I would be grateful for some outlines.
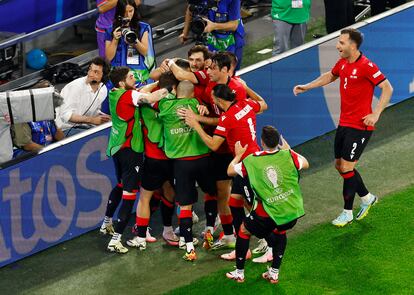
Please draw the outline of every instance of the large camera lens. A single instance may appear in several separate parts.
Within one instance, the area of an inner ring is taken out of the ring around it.
[[[123,37],[125,42],[130,44],[134,44],[136,42],[137,38],[137,34],[129,28],[123,28],[121,32],[121,33]]]
[[[207,26],[207,22],[205,20],[198,16],[195,16],[192,21],[190,26],[191,28],[191,30],[194,34],[199,35],[203,34],[204,31],[206,26]]]

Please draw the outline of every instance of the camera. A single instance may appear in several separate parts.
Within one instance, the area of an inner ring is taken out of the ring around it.
[[[137,35],[129,26],[130,19],[128,18],[119,17],[119,19],[118,19],[121,25],[121,34],[124,39],[125,42],[129,44],[134,44],[136,41],[138,37]]]
[[[190,28],[192,32],[196,35],[196,40],[199,41],[204,40],[203,35],[206,25],[207,27],[207,22],[202,18],[208,18],[208,13],[209,9],[217,10],[217,0],[189,0],[188,3],[190,12],[192,16],[192,20],[190,24]]]

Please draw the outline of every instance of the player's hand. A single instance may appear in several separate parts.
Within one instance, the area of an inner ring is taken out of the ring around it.
[[[204,21],[206,21],[206,25],[204,31],[204,33],[209,33],[215,30],[215,23],[206,18],[203,18]]]
[[[170,71],[168,64],[169,60],[169,59],[164,59],[160,66],[160,68],[162,72],[162,73]]]
[[[282,135],[280,135],[280,139],[282,143],[281,146],[279,143],[279,149],[284,150],[288,150],[290,149],[290,145],[287,142]]]
[[[363,123],[367,126],[374,126],[379,119],[379,115],[375,113],[372,113],[362,118],[363,119]]]
[[[121,27],[117,27],[113,32],[113,34],[112,34],[114,39],[117,40],[119,40],[120,39],[122,35],[121,31]]]
[[[163,89],[160,89],[151,93],[151,96],[152,94],[154,100],[157,101],[158,101],[167,96],[169,92],[168,91],[166,88],[161,88]]]
[[[297,85],[293,88],[293,92],[296,97],[298,94],[306,92],[308,89],[306,85]]]
[[[197,116],[196,115],[192,110],[191,108],[181,108],[177,109],[177,114],[180,118],[185,120],[187,117],[191,117],[197,120]]]
[[[188,39],[188,35],[186,35],[183,33],[178,36],[180,37],[178,37],[181,44],[186,44],[189,38]]]
[[[246,144],[244,147],[242,146],[240,141],[237,141],[235,145],[235,155],[238,156],[242,156],[245,152],[247,149],[248,145]]]
[[[199,126],[199,124],[194,113],[190,110],[191,111],[193,115],[186,115],[185,118],[185,123],[189,126],[193,128],[195,128],[198,124]],[[186,113],[189,114],[190,114],[190,112]]]
[[[198,105],[197,108],[198,111],[201,116],[209,115],[209,113],[208,108],[204,105]]]

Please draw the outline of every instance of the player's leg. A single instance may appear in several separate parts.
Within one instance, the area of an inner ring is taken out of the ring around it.
[[[128,223],[135,201],[139,183],[141,179],[141,174],[143,163],[143,157],[142,153],[137,153],[128,148],[118,151],[119,154],[120,166],[122,170],[122,175],[123,191],[122,200],[118,215],[117,223],[115,227],[115,232],[107,248],[110,251],[120,253],[126,253],[128,250],[122,245],[121,240],[122,235]]]
[[[229,202],[231,191],[232,178],[227,175],[227,169],[229,165],[233,158],[231,154],[218,155],[216,162],[215,168],[216,174],[216,182],[218,201],[218,210],[223,230],[225,235],[231,235],[234,233],[233,222],[231,211],[229,206]]]
[[[297,221],[298,220],[294,220],[290,222],[281,226],[277,226],[273,230],[267,237],[266,239],[268,243],[272,250],[272,254],[273,258],[271,266],[266,272],[262,274],[262,277],[267,280],[271,283],[277,283],[279,275],[281,265],[287,245],[287,238],[286,231],[294,227]]]
[[[105,214],[104,220],[100,228],[100,233],[113,235],[114,231],[112,218],[122,198],[123,187],[121,177],[121,170],[119,166],[118,161],[115,153],[113,160],[115,168],[116,178],[118,183],[115,186],[110,193],[106,209]]]
[[[354,157],[352,154],[352,147],[350,151],[352,144],[349,138],[349,128],[347,127],[338,126],[336,131],[334,147],[335,159],[335,167],[340,174],[343,179],[343,192],[344,208],[340,215],[332,221],[333,225],[340,227],[344,226],[352,222],[353,218],[352,208],[357,186],[356,178],[353,171],[355,166],[355,162],[350,159],[351,155]],[[346,162],[345,158],[350,160]]]
[[[336,158],[335,165],[338,171],[344,179],[343,186],[344,210],[332,223],[335,225],[340,227],[352,222],[353,218],[353,211],[352,213],[354,198],[357,191],[362,198],[362,204],[361,209],[357,216],[358,220],[366,216],[370,207],[376,202],[377,198],[369,193],[365,186],[359,173],[355,168],[356,164],[368,142],[373,131],[360,130],[347,127],[338,127],[337,136],[341,138],[339,145],[336,137],[335,142],[335,156]]]
[[[147,232],[150,216],[150,201],[152,197],[154,191],[145,189],[141,187],[139,199],[137,207],[136,217],[135,230],[137,236],[132,239],[127,241],[127,245],[131,247],[135,247],[143,251],[146,247],[146,240]]]
[[[192,220],[192,206],[197,200],[197,191],[195,185],[196,181],[195,174],[197,170],[197,160],[186,161],[184,160],[176,160],[174,163],[174,175],[176,182],[176,198],[178,202],[180,211],[179,215],[180,241],[181,245],[184,240],[184,247],[186,252],[183,258],[188,261],[192,261],[197,258],[195,253],[192,230],[193,221]]]
[[[244,270],[246,255],[248,251],[251,234],[247,229],[243,223],[242,223],[239,230],[237,237],[235,255],[236,253],[236,270],[226,273],[226,277],[234,280],[240,283],[244,281]]]
[[[163,224],[163,231],[162,236],[166,243],[172,246],[178,246],[179,242],[179,239],[174,232],[172,225],[172,220],[174,212],[174,208],[175,192],[173,186],[170,184],[174,181],[165,181],[162,188],[163,193],[160,206]],[[173,178],[171,171],[171,179]]]

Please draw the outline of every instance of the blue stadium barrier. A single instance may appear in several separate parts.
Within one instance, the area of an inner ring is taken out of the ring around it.
[[[95,128],[99,131],[89,130],[84,134],[76,135],[76,138],[70,138],[46,148],[44,152],[32,158],[2,170],[0,176],[0,267],[69,239],[73,238],[96,228],[104,217],[108,194],[116,183],[112,160],[108,160],[105,153],[110,129],[108,125]]]
[[[292,91],[293,87],[298,84],[304,84],[313,80],[323,73],[331,70],[339,57],[338,53],[335,47],[338,33],[334,33],[312,43],[317,45],[307,44],[289,52],[240,71],[240,75],[254,90],[262,95],[268,102],[269,110],[258,117],[258,132],[264,125],[271,124],[277,127],[292,146],[296,145],[335,129],[339,116],[339,80],[327,87],[315,89],[295,97]],[[406,5],[407,9],[400,8],[400,12],[393,14],[389,11],[385,17],[369,19],[368,24],[364,23],[356,25],[363,33],[365,38],[361,48],[362,52],[377,65],[390,81],[394,88],[394,92],[391,103],[397,103],[414,95],[414,60],[412,56],[414,45],[414,5],[411,3]],[[375,92],[374,105],[381,91],[377,88]]]
[[[88,2],[85,0],[50,0],[46,1],[32,0],[4,0],[0,2],[0,31],[14,32],[17,33],[29,33],[39,29],[59,22],[63,20],[82,13],[86,11]]]
[[[2,170],[0,176],[0,267],[77,236],[98,227],[103,217],[108,194],[115,183],[113,163],[105,157],[105,152],[110,122],[47,147],[37,156]],[[278,127],[292,145],[297,145],[334,129],[338,118],[339,103],[338,84],[321,89],[317,89],[297,97],[293,96],[292,89],[294,85],[308,82],[331,68],[338,57],[335,47],[337,32],[321,39],[241,71],[241,77],[268,101],[269,110],[258,117],[258,131],[264,124],[272,124]],[[366,36],[362,49],[381,69],[392,83],[395,89],[392,103],[396,103],[412,96],[414,91],[414,62],[412,56],[414,45],[414,3],[410,3],[358,26]]]

